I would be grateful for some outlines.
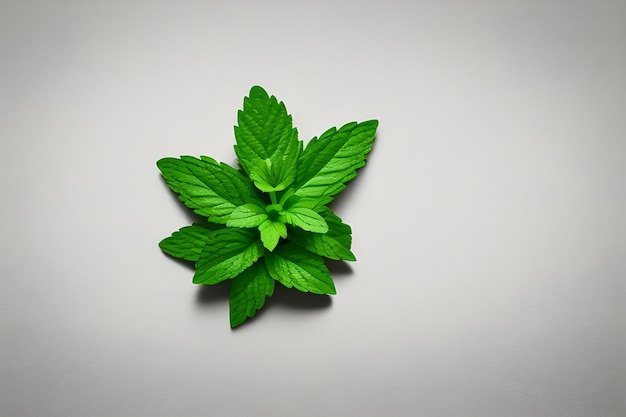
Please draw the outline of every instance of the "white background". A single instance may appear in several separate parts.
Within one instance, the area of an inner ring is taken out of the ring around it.
[[[626,3],[622,1],[307,1],[0,1],[0,393],[0,416],[451,416],[616,417],[626,415],[626,121]],[[193,286],[192,269],[163,255],[156,243],[193,219],[161,180],[155,162],[163,156],[208,155],[230,164],[235,161],[233,127],[244,96],[257,83],[284,101],[305,141],[332,126],[375,118],[380,121],[376,144],[365,167],[334,207],[352,229],[357,263],[331,266],[339,294],[326,298],[279,289],[256,318],[233,332],[229,327],[227,288]]]

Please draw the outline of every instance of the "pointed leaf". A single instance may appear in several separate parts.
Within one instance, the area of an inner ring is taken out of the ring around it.
[[[324,205],[330,201],[331,197],[309,198],[305,198],[295,195],[293,190],[289,190],[280,201],[284,201],[282,214],[286,222],[290,224],[315,233],[325,233],[329,230],[325,220],[320,216],[316,210],[325,210]]]
[[[287,235],[287,230],[285,224],[279,221],[274,221],[267,219],[259,226],[260,236],[262,242],[264,247],[270,251],[273,251],[277,245],[281,237],[286,239]]]
[[[174,257],[190,261],[198,261],[202,250],[210,238],[212,231],[208,226],[197,224],[184,227],[174,233],[169,237],[164,239],[159,243],[159,247],[166,253]]]
[[[283,194],[281,198],[280,203],[285,210],[288,210],[293,207],[302,207],[311,209],[316,211],[323,210],[328,203],[332,201],[332,197],[325,196],[314,198],[308,198],[295,195],[295,191],[291,188]]]
[[[258,261],[236,277],[230,281],[230,323],[233,328],[243,323],[246,319],[255,315],[257,310],[261,309],[265,305],[266,298],[273,294],[275,280],[268,274],[264,261]]]
[[[278,160],[274,160],[274,155],[278,153],[281,157],[298,142],[296,129],[292,127],[292,118],[287,112],[285,105],[274,97],[267,94],[264,89],[255,85],[250,91],[249,96],[244,99],[243,110],[238,111],[238,124],[235,128],[236,143],[235,150],[242,168],[249,174],[259,161],[264,161],[268,158],[272,158],[272,162],[280,164]]]
[[[300,228],[306,231],[309,231],[315,233],[325,233],[329,230],[325,220],[320,215],[310,208],[302,207],[292,207],[289,209],[284,211],[284,215],[287,223]]]
[[[297,139],[297,131],[294,129],[291,137],[287,141],[283,140],[275,152],[270,157],[271,165],[275,178],[274,182],[275,182],[278,191],[282,190],[293,183],[296,179],[297,169],[299,158],[303,148],[303,142]]]
[[[299,162],[299,168],[295,185],[296,195],[308,197],[334,196],[345,188],[345,184],[356,176],[357,169],[365,165],[366,158],[371,149],[378,123],[375,119],[361,123],[353,122],[345,125],[338,130],[334,128],[330,129],[321,135],[319,139],[315,138],[310,141],[302,153]]]
[[[225,228],[211,232],[196,264],[196,272],[192,281],[197,284],[215,284],[224,280],[234,278],[254,263],[263,253],[263,248],[255,230],[235,228]]]
[[[291,173],[285,173],[277,169],[270,158],[268,158],[264,161],[262,161],[253,167],[250,173],[250,178],[254,183],[255,186],[260,190],[267,193],[271,192],[282,191],[295,180],[295,170]]]
[[[244,205],[237,207],[231,214],[229,219],[226,224],[229,227],[252,228],[257,227],[263,223],[268,217],[264,208],[254,204],[244,204]]]
[[[274,192],[283,190],[295,180],[298,157],[300,146],[296,147],[292,147],[293,152],[283,153],[280,148],[272,158],[267,158],[263,161],[259,161],[252,166],[249,176],[259,190],[266,192]]]
[[[294,287],[299,290],[305,292],[310,292],[318,294],[335,294],[336,292],[331,276],[321,256],[312,253],[294,244],[286,244],[277,248],[274,252],[266,253],[264,258],[269,272],[271,276],[282,284],[289,288]]]
[[[339,217],[334,214],[331,210],[326,208],[325,210],[321,211],[321,215],[325,220],[329,228],[328,232],[323,234],[313,233],[307,233],[297,229],[293,229],[289,232],[290,240],[302,246],[312,252],[330,259],[337,260],[356,261],[354,254],[350,251],[351,245],[351,229],[349,225],[343,223]]]
[[[161,171],[166,182],[173,191],[179,194],[179,199],[198,214],[207,217],[210,222],[225,224],[236,207],[248,203],[260,202],[250,180],[234,169],[226,164],[218,164],[215,160],[204,156],[199,159],[188,156],[183,156],[179,159],[173,158],[164,158],[158,161],[157,165]]]

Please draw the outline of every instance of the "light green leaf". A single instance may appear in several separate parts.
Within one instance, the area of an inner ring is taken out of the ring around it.
[[[244,98],[243,110],[238,111],[238,126],[235,126],[235,133],[236,141],[235,150],[242,168],[249,174],[258,162],[271,158],[272,162],[280,164],[274,155],[278,153],[282,157],[286,150],[294,148],[294,143],[298,144],[297,130],[292,127],[292,117],[288,114],[284,104],[280,102],[273,96],[269,96],[262,87],[255,86],[250,89],[249,97]],[[296,161],[289,161],[290,164]]]
[[[325,220],[320,215],[310,208],[302,207],[291,207],[291,208],[283,212],[286,222],[301,229],[315,233],[325,233],[329,230]]]
[[[269,272],[271,276],[282,284],[289,288],[294,287],[300,291],[321,294],[335,294],[336,292],[331,276],[321,256],[312,253],[294,244],[286,244],[277,248],[274,252],[266,253],[264,258]]]
[[[198,261],[202,250],[206,244],[210,239],[212,231],[208,226],[197,224],[184,227],[174,233],[169,237],[164,239],[159,243],[159,247],[166,253],[174,257],[190,261]]]
[[[264,208],[254,204],[244,204],[244,205],[237,207],[231,214],[229,219],[226,224],[229,227],[251,228],[260,226],[268,217]]]
[[[319,137],[310,141],[302,153],[299,162],[296,182],[294,187],[298,196],[308,197],[334,196],[345,188],[345,184],[356,176],[357,169],[365,165],[366,158],[372,147],[378,123],[375,119],[361,123],[353,122],[345,125],[338,130],[331,128]]]
[[[332,197],[325,196],[314,198],[309,198],[303,197],[296,195],[294,190],[290,188],[289,190],[285,192],[281,198],[280,203],[285,210],[287,210],[293,207],[299,207],[308,208],[316,211],[324,208],[325,205],[332,201]]]
[[[316,210],[320,210],[324,208],[324,204],[330,201],[331,197],[309,198],[305,198],[294,195],[293,190],[289,190],[282,198],[283,206],[282,214],[286,222],[290,224],[315,233],[326,233],[328,230],[325,220],[318,214]]]
[[[196,264],[196,272],[193,278],[194,284],[215,284],[224,280],[234,278],[250,266],[262,255],[264,251],[256,231],[252,230],[236,228],[225,228],[211,232]]]
[[[303,148],[303,142],[297,139],[297,132],[294,128],[294,133],[290,139],[282,141],[276,151],[270,156],[271,166],[275,177],[274,184],[276,184],[276,191],[282,190],[294,182],[296,177],[298,160]]]
[[[261,309],[265,305],[266,298],[273,294],[275,281],[268,273],[264,262],[260,260],[254,264],[230,281],[230,325],[233,328],[243,323],[246,319],[255,315],[257,310]]]
[[[220,164],[208,157],[203,156],[199,159],[188,156],[183,156],[179,159],[173,158],[164,158],[158,161],[157,165],[161,171],[168,186],[175,192],[179,194],[179,198],[186,205],[200,215],[208,218],[210,222],[225,224],[236,207],[249,203],[257,203],[262,205],[250,180],[236,170],[226,164]]]
[[[324,218],[329,229],[327,233],[322,234],[314,233],[307,233],[297,229],[293,229],[289,232],[290,240],[302,246],[312,252],[330,259],[337,260],[356,261],[354,254],[350,251],[351,245],[351,229],[349,225],[343,223],[340,218],[333,213],[330,209],[327,208],[321,212],[321,216]]]
[[[287,172],[283,169],[277,168],[269,157],[265,161],[261,161],[253,167],[250,173],[250,178],[258,189],[264,192],[274,192],[283,190],[295,180],[295,169],[291,169],[291,172]]]
[[[283,222],[279,221],[275,221],[267,219],[259,226],[260,236],[262,242],[264,247],[270,251],[273,251],[277,245],[281,237],[286,239],[287,235],[287,231],[286,226]]]

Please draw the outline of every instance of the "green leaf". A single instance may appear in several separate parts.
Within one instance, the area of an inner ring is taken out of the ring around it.
[[[239,275],[230,281],[230,325],[233,328],[243,323],[246,319],[255,315],[257,310],[261,309],[265,305],[266,298],[273,294],[275,280],[268,274],[264,261],[258,261]]]
[[[264,247],[270,251],[273,251],[276,247],[281,237],[283,238],[287,238],[287,230],[284,222],[267,219],[259,226],[260,236],[262,242]]]
[[[294,187],[298,196],[308,197],[334,196],[345,188],[345,184],[356,176],[357,169],[365,165],[366,158],[372,147],[378,122],[374,120],[361,123],[353,122],[345,125],[338,130],[331,128],[319,137],[311,140],[301,154],[296,182]]]
[[[277,149],[269,158],[271,162],[271,167],[274,173],[274,182],[276,185],[276,191],[281,191],[294,182],[296,178],[298,160],[303,148],[303,142],[297,139],[297,131],[294,129],[292,136],[287,140],[282,140]]]
[[[318,212],[321,210],[325,209],[325,205],[332,201],[332,197],[324,196],[319,197],[315,198],[308,198],[295,195],[295,191],[291,188],[282,195],[280,200],[280,204],[284,210],[288,210],[295,207],[304,208],[308,208]]]
[[[330,198],[323,197],[314,199],[310,198],[303,198],[293,194],[293,190],[289,190],[281,200],[283,207],[282,214],[286,222],[294,226],[300,227],[304,230],[316,233],[325,233],[329,230],[326,221],[315,211],[322,209],[324,204],[328,202]]]
[[[164,239],[159,243],[159,247],[166,253],[174,257],[190,261],[198,261],[202,250],[211,237],[212,230],[205,226],[197,224],[181,228],[179,231],[173,233],[170,237]]]
[[[196,272],[193,278],[194,284],[215,284],[224,280],[234,278],[254,263],[264,252],[263,248],[256,232],[247,229],[233,228],[225,228],[211,232],[196,264]]]
[[[253,167],[250,173],[250,178],[258,189],[264,192],[274,192],[283,190],[295,180],[295,169],[292,169],[292,172],[287,172],[278,168],[273,164],[271,159],[267,158],[266,160],[259,163]]]
[[[271,165],[271,160],[268,158],[263,161],[261,161],[254,165],[251,169],[249,177],[253,181],[255,186],[260,190],[267,193],[277,191],[276,186],[276,175]]]
[[[284,104],[280,102],[273,96],[269,96],[262,87],[254,86],[250,91],[249,96],[244,99],[243,110],[238,111],[238,126],[235,126],[235,135],[236,139],[235,152],[244,171],[250,174],[259,161],[264,161],[269,158],[276,164],[280,165],[280,161],[285,153],[289,153],[298,148],[297,130],[292,127],[292,117],[288,114]],[[296,161],[292,161],[290,156],[288,163],[295,165]]]
[[[161,171],[166,182],[171,189],[178,194],[181,201],[199,215],[207,217],[210,222],[225,224],[236,207],[249,203],[257,203],[262,205],[250,180],[236,170],[226,164],[220,164],[208,157],[203,156],[199,159],[188,156],[183,156],[179,159],[173,158],[164,158],[158,161],[157,165]]]
[[[289,288],[294,287],[300,291],[321,294],[335,294],[336,292],[331,276],[321,256],[312,253],[294,244],[286,244],[277,248],[274,252],[266,253],[264,258],[269,272],[271,276],[282,284]]]
[[[325,220],[320,215],[310,208],[302,207],[291,207],[290,209],[283,212],[285,217],[286,222],[301,229],[315,233],[325,233],[329,230]]]
[[[229,219],[226,224],[229,227],[251,228],[260,226],[268,217],[263,207],[250,203],[252,204],[245,204],[236,208],[231,214]]]
[[[351,245],[351,229],[349,225],[343,223],[340,218],[333,213],[330,209],[326,208],[325,210],[321,211],[321,215],[325,220],[329,230],[326,234],[311,233],[307,233],[298,229],[294,229],[289,232],[290,240],[302,246],[312,252],[330,259],[337,260],[356,261],[354,254],[350,251]]]

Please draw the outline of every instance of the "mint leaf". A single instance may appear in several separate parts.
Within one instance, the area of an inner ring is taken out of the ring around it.
[[[301,229],[315,233],[325,233],[329,230],[326,221],[315,210],[323,203],[328,201],[325,199],[318,199],[302,198],[296,195],[292,195],[285,199],[283,206],[284,209],[282,213],[286,222]]]
[[[252,204],[245,204],[236,208],[231,214],[229,219],[226,224],[229,227],[251,228],[260,226],[268,217],[263,207],[250,203]]]
[[[334,128],[329,129],[318,138],[314,138],[308,143],[301,156],[298,164],[299,168],[295,186],[296,195],[315,198],[325,196],[334,196],[345,188],[345,184],[356,176],[356,170],[365,165],[366,158],[371,149],[378,123],[375,119],[367,122],[359,123],[353,122],[345,125],[338,130]]]
[[[262,204],[258,198],[250,180],[236,170],[225,164],[218,164],[215,160],[204,156],[199,159],[188,156],[183,156],[179,159],[171,158],[164,158],[158,161],[157,164],[168,186],[175,192],[179,194],[179,199],[196,213],[207,218],[210,222],[225,224],[236,207],[248,203],[255,203]]]
[[[308,198],[295,195],[295,191],[291,189],[284,194],[281,199],[281,203],[285,209],[292,207],[304,207],[314,209],[322,208],[327,204],[332,201],[332,197],[326,197]]]
[[[196,272],[193,278],[194,284],[215,284],[224,280],[234,278],[254,263],[263,253],[263,248],[255,232],[246,229],[232,228],[226,228],[211,232],[196,264]]]
[[[243,110],[238,112],[238,124],[235,128],[236,145],[235,150],[244,171],[250,174],[259,161],[264,161],[269,158],[277,164],[284,154],[292,152],[292,148],[297,148],[297,130],[292,127],[292,117],[288,114],[284,104],[278,101],[274,96],[270,97],[262,87],[254,85],[251,89],[248,97],[244,98]],[[295,165],[296,161],[292,161],[290,156],[289,164]]]
[[[343,223],[340,218],[333,213],[330,209],[326,209],[320,212],[328,227],[328,232],[324,234],[314,233],[308,233],[295,229],[289,232],[290,240],[302,246],[309,251],[330,259],[337,260],[356,261],[354,254],[350,251],[351,245],[351,229],[349,225]]]
[[[286,239],[287,235],[287,230],[285,225],[283,222],[267,219],[259,226],[260,238],[262,242],[264,247],[270,251],[273,251],[277,245],[281,237]]]
[[[268,192],[282,191],[295,180],[295,170],[285,164],[278,168],[273,163],[271,159],[267,158],[266,160],[259,163],[253,167],[250,173],[250,178],[258,189],[264,192]]]
[[[285,244],[274,251],[266,254],[264,258],[269,272],[272,277],[288,288],[294,287],[300,291],[321,294],[335,294],[336,292],[330,273],[325,265],[321,256],[312,253],[296,245],[290,244]]]
[[[211,229],[194,223],[193,225],[184,227],[174,233],[169,237],[164,239],[159,243],[159,247],[166,253],[174,257],[190,261],[198,261],[203,248],[210,239],[211,233]]]
[[[259,261],[244,271],[230,282],[230,323],[233,328],[243,323],[246,319],[255,315],[257,310],[261,309],[264,305],[267,297],[273,294],[275,280],[268,273],[264,262]]]
[[[325,233],[329,230],[325,220],[320,215],[310,208],[300,207],[293,207],[284,212],[286,222],[301,229],[315,233]]]

